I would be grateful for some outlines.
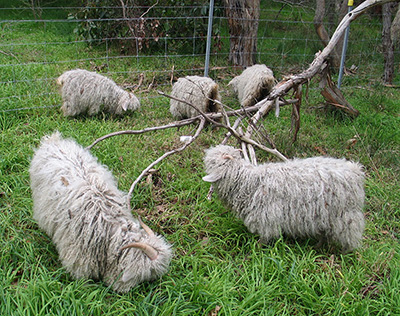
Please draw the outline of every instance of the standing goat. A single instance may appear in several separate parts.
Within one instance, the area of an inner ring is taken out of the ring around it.
[[[205,113],[212,112],[220,112],[221,108],[220,102],[221,98],[218,89],[218,84],[208,77],[192,76],[188,76],[181,78],[173,85],[171,96],[181,100],[183,100],[193,105],[203,112]],[[171,98],[170,103],[170,111],[173,117],[179,119],[194,117],[200,114],[196,109],[183,102],[181,102]]]
[[[110,171],[104,166],[100,165],[95,157],[73,140],[63,139],[59,132],[43,138],[33,157],[30,168],[31,187],[33,195],[33,216],[40,226],[52,239],[56,246],[63,266],[76,278],[90,278],[101,280],[118,292],[126,292],[139,283],[159,277],[167,271],[172,255],[171,247],[162,237],[158,236],[139,220],[136,220],[128,210],[126,203],[126,194],[118,190],[116,181]]]
[[[239,101],[243,107],[247,107],[251,106],[265,98],[268,95],[275,84],[275,80],[274,76],[273,71],[266,66],[262,64],[257,64],[247,68],[243,71],[241,75],[235,77],[227,84],[232,87],[235,93],[237,93]]]
[[[140,107],[140,103],[138,99],[135,95],[124,90],[118,86],[115,82],[108,78],[99,74],[85,70],[80,69],[76,69],[64,72],[57,80],[57,84],[61,87],[61,93],[63,101],[62,109],[64,116],[75,116],[84,113],[90,115],[94,115],[101,111],[109,112],[115,114],[120,115],[129,110],[135,110]]]
[[[277,237],[282,233],[295,238],[300,237],[315,237],[321,241],[335,242],[341,245],[344,252],[348,252],[359,246],[364,228],[364,217],[362,211],[364,200],[364,175],[361,164],[344,160],[325,157],[317,157],[305,159],[296,159],[279,163],[271,163],[255,166],[241,158],[240,151],[229,146],[220,145],[206,151],[204,161],[207,175],[202,180],[212,182],[216,192],[226,206],[232,210],[236,216],[242,220],[250,232],[259,234],[263,243]]]

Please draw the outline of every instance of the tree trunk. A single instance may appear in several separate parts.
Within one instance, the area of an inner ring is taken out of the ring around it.
[[[316,6],[314,20],[314,25],[316,32],[322,43],[325,46],[329,43],[330,39],[330,37],[325,27],[323,22],[325,15],[325,0],[317,0],[316,2]],[[340,64],[340,56],[334,48],[330,56],[332,64],[335,68],[338,68]]]
[[[260,9],[260,0],[224,0],[225,4],[225,11],[228,19],[230,38],[230,48],[229,61],[235,65],[246,67],[252,65],[256,62],[257,42],[257,37]]]
[[[384,55],[384,73],[383,80],[385,84],[391,85],[393,80],[394,70],[394,47],[393,43],[391,39],[391,33],[390,31],[392,23],[392,13],[394,8],[391,3],[387,3],[382,6],[383,29],[382,34],[382,40]]]
[[[398,6],[397,12],[391,26],[391,39],[395,47],[396,46],[397,46],[400,41],[400,6]]]

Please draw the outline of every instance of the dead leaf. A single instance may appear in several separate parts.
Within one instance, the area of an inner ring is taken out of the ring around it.
[[[64,177],[62,175],[61,180],[61,182],[65,185],[63,186],[68,186],[69,184],[68,180]]]
[[[321,155],[326,155],[327,154],[325,150],[321,147],[319,146],[315,146],[314,149],[318,151]]]
[[[210,311],[209,316],[217,316],[219,311],[220,311],[221,307],[222,306],[216,305],[216,307],[212,310]]]

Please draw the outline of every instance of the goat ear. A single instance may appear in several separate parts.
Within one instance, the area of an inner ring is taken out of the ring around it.
[[[218,181],[221,177],[220,175],[214,174],[210,174],[205,176],[202,178],[203,181],[212,183]]]

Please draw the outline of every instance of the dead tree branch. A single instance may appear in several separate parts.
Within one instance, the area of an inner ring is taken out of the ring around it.
[[[200,134],[201,132],[204,128],[206,120],[204,118],[200,118],[200,121],[197,129],[195,133],[189,141],[185,142],[186,143],[182,146],[173,150],[167,152],[154,161],[146,168],[141,173],[132,184],[128,193],[127,200],[128,207],[130,212],[131,204],[131,197],[134,189],[138,182],[156,165],[163,160],[169,156],[182,151],[195,141]]]
[[[151,127],[146,128],[138,130],[127,130],[119,131],[107,134],[97,139],[90,145],[85,148],[89,150],[91,149],[100,142],[107,139],[115,136],[124,135],[136,135],[156,131],[172,128],[179,128],[188,125],[190,125],[199,120],[204,116],[200,114],[200,115],[190,118],[172,122],[168,124],[159,126]],[[229,117],[234,116],[244,115],[247,113],[251,113],[256,111],[260,108],[256,105],[247,108],[243,108],[236,110],[224,112]],[[223,113],[207,113],[206,116],[213,120],[217,120],[223,117]],[[283,102],[279,102],[280,106],[292,104],[297,102],[297,100],[286,100]],[[235,130],[240,122],[235,125],[231,127]],[[162,95],[169,97],[164,92],[158,92]]]
[[[97,139],[90,145],[85,148],[89,150],[91,149],[91,148],[100,142],[111,137],[127,134],[134,134],[132,135],[143,134],[149,132],[167,129],[172,128],[177,128],[188,125],[192,124],[197,121],[199,120],[200,116],[170,123],[165,125],[153,127],[146,128],[139,130],[125,130],[111,133],[103,136]]]
[[[278,150],[269,148],[255,141],[247,136],[240,133],[235,129],[225,124],[219,122],[215,120],[216,117],[220,117],[224,115],[229,115],[229,112],[225,112],[224,114],[220,113],[211,114],[207,114],[203,112],[189,102],[181,99],[176,98],[172,96],[159,91],[160,94],[167,97],[184,103],[196,109],[201,115],[207,121],[217,127],[223,128],[229,131],[231,135],[238,139],[238,140],[257,147],[262,150],[272,154],[284,161],[288,159],[283,155]],[[231,113],[233,112],[236,114],[243,110],[245,112],[249,109],[243,109],[235,111],[230,111]]]
[[[336,29],[329,42],[323,50],[317,53],[315,58],[308,68],[300,74],[294,75],[284,79],[277,84],[266,98],[255,105],[259,107],[259,109],[254,115],[252,119],[253,123],[257,126],[258,121],[268,113],[273,107],[274,100],[287,94],[293,88],[306,83],[323,69],[327,65],[328,59],[333,50],[337,45],[349,24],[366,11],[376,5],[391,2],[391,0],[366,0],[350,12],[346,14]],[[253,124],[248,127],[248,130],[250,136],[253,130]],[[400,0],[395,1],[399,2]]]

